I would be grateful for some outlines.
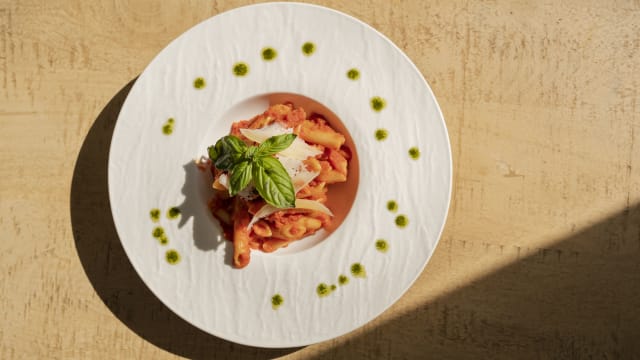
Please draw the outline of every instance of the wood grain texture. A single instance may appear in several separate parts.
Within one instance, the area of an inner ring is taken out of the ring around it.
[[[273,358],[514,358],[525,359],[640,358],[640,92],[640,1],[361,1],[317,1],[367,22],[394,41],[416,63],[437,96],[449,128],[454,158],[454,191],[447,226],[433,258],[418,281],[401,300],[373,322],[341,338],[298,349],[268,350],[240,346],[205,334],[179,319],[152,296],[130,266],[113,228],[106,189],[106,161],[114,122],[133,80],[165,45],[195,24],[225,10],[251,3],[247,1],[163,1],[0,0],[0,249],[0,359],[29,358]]]

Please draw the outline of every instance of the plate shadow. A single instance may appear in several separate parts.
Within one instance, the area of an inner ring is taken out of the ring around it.
[[[71,223],[76,249],[85,272],[95,291],[112,313],[131,330],[149,342],[171,353],[191,359],[220,358],[276,358],[296,351],[302,348],[276,349],[265,349],[236,344],[211,335],[193,326],[168,309],[147,287],[134,269],[127,257],[117,234],[111,213],[108,190],[107,175],[109,149],[116,121],[125,99],[137,78],[132,80],[111,99],[95,120],[83,143],[75,165],[71,187],[70,206]],[[200,245],[205,247],[214,246],[209,243]]]

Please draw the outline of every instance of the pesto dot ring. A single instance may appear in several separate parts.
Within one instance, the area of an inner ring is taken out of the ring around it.
[[[416,69],[389,41],[354,19],[313,5],[268,3],[233,10],[213,21],[206,21],[184,35],[198,34],[197,38],[181,37],[164,50],[138,78],[123,106],[114,133],[108,174],[114,221],[127,255],[145,283],[166,305],[195,326],[228,340],[255,346],[299,346],[325,340],[351,330],[379,314],[405,291],[437,243],[446,210],[448,176],[446,129],[433,96]],[[355,134],[361,166],[359,195],[346,221],[331,236],[302,252],[255,256],[255,266],[232,272],[225,263],[225,246],[212,249],[215,239],[197,238],[207,231],[206,204],[194,204],[188,162],[199,154],[201,138],[216,139],[229,128],[225,116],[251,96],[283,92],[309,95],[343,117],[345,128]],[[193,308],[253,308],[255,312],[234,311],[236,318],[231,322],[212,311],[190,311],[174,292],[190,274],[198,274],[193,282],[207,281],[210,286],[184,290]],[[374,297],[358,319],[341,313],[340,303],[359,301],[378,288],[385,288],[385,294]],[[301,330],[294,340],[279,331],[296,327],[288,322],[292,314],[299,314],[298,321],[315,324],[324,337]],[[306,282],[293,283],[283,274],[290,265],[309,275]],[[250,336],[236,324],[254,323],[270,331]],[[257,21],[267,15],[280,16],[287,13],[287,29],[277,22],[266,24]],[[364,214],[370,214],[373,227],[352,232],[353,224],[360,225]],[[258,296],[233,297],[240,282]],[[281,39],[273,30],[296,29],[291,39]],[[272,274],[268,281],[256,282],[258,270]],[[179,213],[169,211],[168,198],[179,204]],[[306,310],[323,308],[322,317]],[[165,231],[153,236],[156,225]],[[387,207],[392,198],[397,207]],[[389,168],[397,174],[388,178]],[[211,281],[225,277],[228,281]],[[146,149],[140,157],[138,149]],[[368,61],[373,55],[378,61]]]

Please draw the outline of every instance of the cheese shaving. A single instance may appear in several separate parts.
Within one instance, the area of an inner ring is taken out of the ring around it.
[[[276,123],[257,129],[240,129],[240,132],[246,137],[254,142],[261,143],[274,136],[293,133],[293,129],[284,127],[278,123]],[[279,153],[283,156],[295,159],[302,160],[321,154],[321,151],[310,145],[300,138],[296,137],[292,144],[286,149]]]

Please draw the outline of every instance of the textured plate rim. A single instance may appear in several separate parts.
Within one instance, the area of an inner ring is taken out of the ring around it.
[[[191,30],[212,19],[221,16],[226,16],[243,9],[286,5],[304,7],[330,12],[336,15],[341,16],[362,26],[367,30],[378,36],[391,46],[407,62],[415,76],[419,77],[420,81],[427,91],[426,95],[434,102],[436,113],[444,131],[446,147],[448,189],[447,189],[445,209],[443,216],[443,222],[437,232],[433,248],[423,261],[420,269],[402,290],[387,305],[364,322],[348,330],[326,336],[319,336],[313,341],[296,342],[285,345],[260,342],[248,342],[243,339],[202,328],[182,316],[169,305],[149,286],[134,262],[131,261],[131,256],[123,244],[123,248],[137,275],[151,292],[158,299],[177,316],[186,322],[204,332],[225,340],[242,345],[261,348],[290,348],[301,347],[315,344],[343,336],[359,329],[377,318],[399,301],[415,283],[426,267],[434,253],[441,239],[447,221],[451,203],[453,172],[453,163],[449,133],[441,108],[430,86],[420,71],[411,59],[398,46],[382,33],[363,21],[351,15],[328,7],[312,4],[296,2],[267,2],[242,6],[225,11],[205,19],[179,34],[159,51],[136,78],[136,82],[130,91],[137,85],[137,81],[160,55],[175,42]],[[118,238],[122,240],[121,231],[116,223],[116,211],[113,206],[110,206]],[[108,170],[107,178],[110,204],[114,202],[111,182]],[[109,152],[108,169],[112,168],[113,135],[112,137]],[[117,133],[120,123],[120,112],[114,128],[113,134]],[[128,95],[121,108],[125,108],[130,100]]]

